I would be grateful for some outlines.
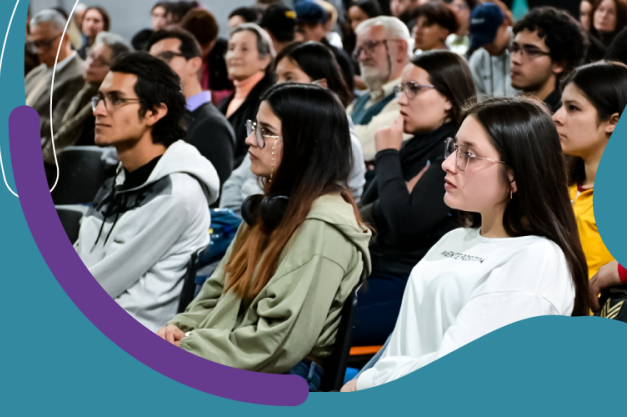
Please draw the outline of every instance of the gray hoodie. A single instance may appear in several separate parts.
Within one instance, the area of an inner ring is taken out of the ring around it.
[[[151,330],[156,331],[175,315],[187,265],[192,255],[209,244],[210,206],[219,196],[219,180],[213,165],[191,145],[179,140],[170,146],[158,162],[143,185],[129,189],[122,188],[126,175],[120,165],[116,178],[110,178],[99,191],[92,206],[83,218],[75,249],[92,274],[110,296],[132,316]]]

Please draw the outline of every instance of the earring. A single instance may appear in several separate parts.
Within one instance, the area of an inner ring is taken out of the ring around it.
[[[514,199],[513,198],[513,191],[510,191],[510,200]]]
[[[275,139],[274,143],[272,147],[272,157],[271,170],[269,182],[271,183],[274,169],[275,161],[275,149],[278,139]]]

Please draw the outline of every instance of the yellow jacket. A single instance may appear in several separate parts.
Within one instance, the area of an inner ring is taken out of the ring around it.
[[[574,185],[569,188],[569,192],[575,215],[582,246],[587,262],[589,273],[589,278],[593,277],[601,267],[615,260],[604,244],[599,233],[594,216],[593,205],[593,189],[588,189],[583,191],[577,197],[578,185]]]

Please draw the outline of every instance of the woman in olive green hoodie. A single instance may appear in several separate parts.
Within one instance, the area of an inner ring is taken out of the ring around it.
[[[332,353],[343,304],[357,283],[370,273],[370,258],[368,248],[371,232],[362,222],[347,184],[352,164],[349,124],[341,104],[331,92],[315,85],[283,84],[268,91],[263,99],[255,123],[248,122],[251,170],[262,179],[265,195],[251,197],[243,203],[242,214],[246,221],[213,276],[206,281],[201,291],[185,312],[176,316],[157,334],[183,349],[215,362],[242,369],[271,373],[295,373],[307,378],[311,390],[318,390],[325,360]]]

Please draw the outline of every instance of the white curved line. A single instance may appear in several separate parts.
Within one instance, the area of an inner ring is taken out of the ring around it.
[[[53,108],[53,90],[55,77],[56,73],[56,69],[61,48],[63,44],[63,38],[64,38],[73,15],[78,4],[80,0],[76,0],[75,4],[72,9],[67,20],[61,39],[57,53],[53,70],[51,85],[50,90],[50,122],[51,140],[55,162],[57,172],[55,181],[50,191],[51,193],[56,187],[59,179],[60,173],[57,157],[56,151],[54,134],[53,127],[52,106]]]
[[[10,20],[6,33],[0,58],[0,75],[1,71],[6,44],[12,23],[14,16],[20,0],[17,0],[12,14]],[[4,182],[6,186],[12,194],[19,198],[17,193],[12,190],[8,184],[3,164],[2,156],[0,150],[0,164],[2,171]]]

